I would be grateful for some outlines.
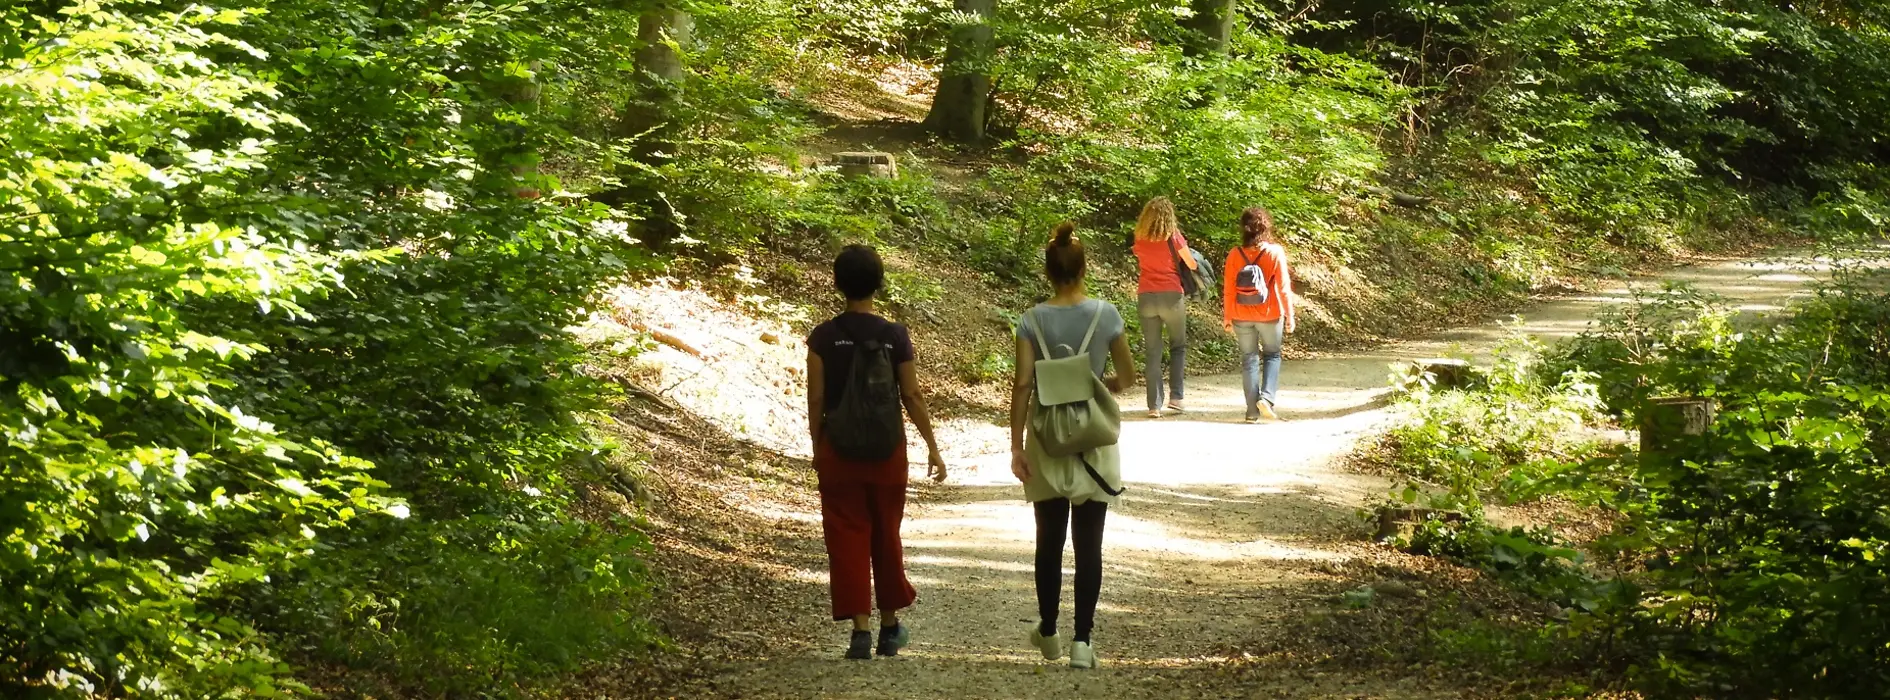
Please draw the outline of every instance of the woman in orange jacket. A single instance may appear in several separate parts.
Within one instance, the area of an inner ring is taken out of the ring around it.
[[[1289,267],[1285,249],[1276,241],[1273,218],[1265,208],[1254,207],[1246,210],[1241,218],[1242,245],[1229,252],[1224,268],[1223,326],[1235,334],[1242,357],[1247,421],[1252,422],[1279,420],[1274,410],[1284,337],[1296,329]]]

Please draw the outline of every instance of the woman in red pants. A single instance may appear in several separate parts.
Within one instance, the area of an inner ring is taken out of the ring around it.
[[[913,349],[907,329],[876,314],[873,299],[885,283],[883,265],[873,248],[856,245],[844,249],[834,261],[834,283],[846,299],[846,311],[812,330],[807,365],[810,430],[822,508],[822,524],[830,568],[833,620],[852,620],[853,630],[846,658],[869,660],[874,652],[870,623],[875,592],[881,621],[876,654],[892,657],[909,642],[909,631],[896,614],[916,601],[916,592],[905,575],[900,534],[909,471],[901,406],[927,445],[931,479],[941,481],[947,476],[916,374]]]

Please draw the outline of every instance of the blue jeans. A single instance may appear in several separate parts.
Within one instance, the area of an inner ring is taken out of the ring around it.
[[[1148,409],[1152,411],[1160,410],[1163,402],[1163,329],[1168,329],[1166,346],[1169,356],[1167,360],[1169,400],[1183,401],[1187,337],[1185,300],[1181,292],[1149,292],[1138,296],[1138,311],[1143,335]]]
[[[1243,385],[1245,392],[1247,417],[1258,417],[1257,403],[1264,400],[1270,407],[1274,405],[1278,387],[1284,331],[1282,319],[1271,322],[1235,321],[1234,328],[1243,363]]]

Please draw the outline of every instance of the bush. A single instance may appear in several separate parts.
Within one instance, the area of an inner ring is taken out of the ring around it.
[[[1516,580],[1538,596],[1570,598],[1579,613],[1569,629],[1594,638],[1596,654],[1617,654],[1629,680],[1658,697],[1863,697],[1890,681],[1890,572],[1884,563],[1890,552],[1890,417],[1890,274],[1847,271],[1777,325],[1739,323],[1715,301],[1688,290],[1672,288],[1645,298],[1557,352],[1548,372],[1595,372],[1608,413],[1634,418],[1656,394],[1714,396],[1720,409],[1708,431],[1657,454],[1613,454],[1548,466],[1536,489],[1569,489],[1621,513],[1617,529],[1594,545],[1617,565],[1613,578],[1568,568],[1569,576],[1538,572]],[[1497,534],[1472,523],[1467,528],[1427,522],[1411,540],[1418,551],[1447,555],[1490,569],[1530,572],[1545,540],[1517,532]],[[1476,459],[1460,456],[1432,468],[1461,478],[1455,494],[1494,487],[1499,477]],[[1459,429],[1462,411],[1439,409],[1398,430],[1406,436]],[[1504,400],[1503,381],[1458,399],[1465,406]],[[1618,659],[1598,656],[1591,663],[1613,665]]]
[[[360,643],[381,620],[379,656],[441,665],[406,678],[503,695],[489,662],[510,685],[639,644],[648,631],[632,623],[642,582],[634,544],[567,515],[563,474],[601,449],[577,420],[602,394],[575,371],[581,350],[566,334],[600,282],[645,260],[624,243],[622,218],[558,192],[555,182],[517,166],[552,135],[506,95],[532,60],[561,58],[545,25],[528,24],[515,9],[467,5],[441,12],[357,3],[270,3],[269,11],[107,2],[70,4],[44,16],[19,5],[0,11],[0,136],[8,145],[0,162],[0,304],[0,431],[0,579],[0,689],[9,694],[184,698],[279,694],[297,688],[282,650],[332,652],[343,662],[380,663]],[[568,639],[524,623],[533,618],[566,619]],[[412,610],[426,620],[361,611]],[[553,196],[521,199],[525,186]]]
[[[1403,475],[1445,489],[1452,507],[1478,508],[1487,492],[1508,498],[1521,497],[1562,462],[1594,455],[1600,446],[1589,427],[1600,422],[1602,405],[1591,375],[1578,370],[1563,373],[1551,383],[1537,367],[1543,348],[1527,336],[1515,335],[1497,349],[1492,365],[1473,369],[1474,383],[1462,389],[1434,390],[1427,376],[1398,376],[1393,379],[1407,391],[1400,400],[1405,412],[1380,441],[1386,463]]]

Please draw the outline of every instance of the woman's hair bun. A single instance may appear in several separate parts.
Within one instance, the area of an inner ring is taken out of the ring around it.
[[[1054,231],[1053,244],[1057,246],[1065,246],[1069,245],[1073,242],[1076,226],[1074,222],[1066,220],[1058,224]]]

